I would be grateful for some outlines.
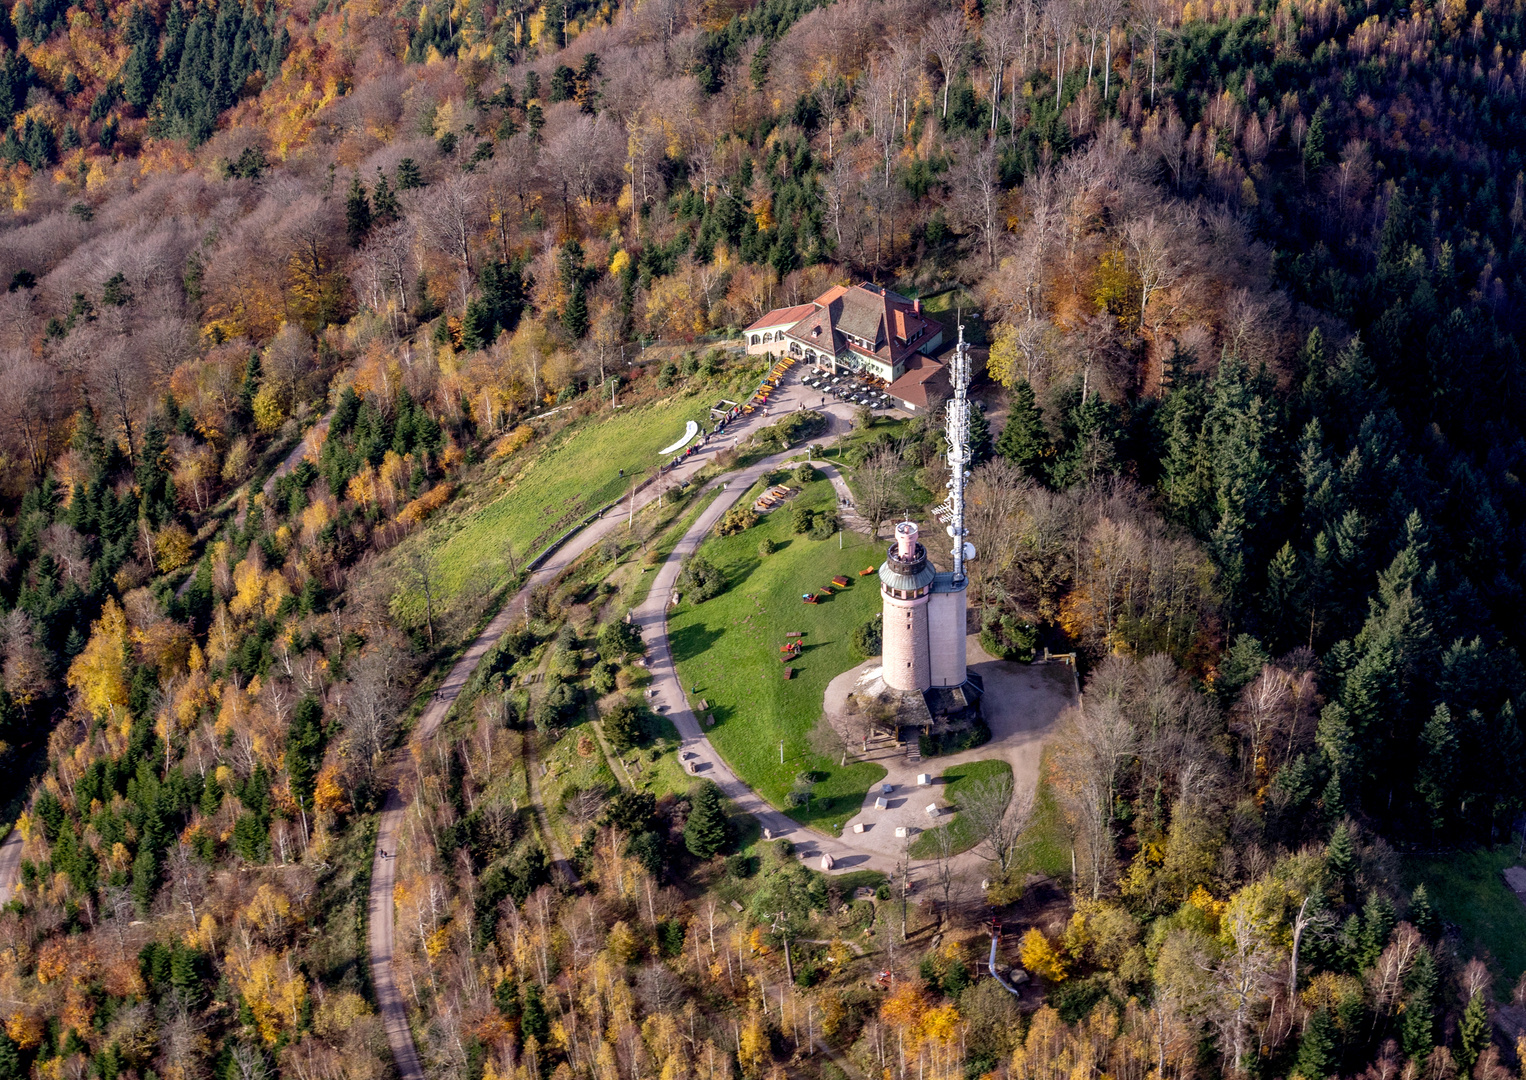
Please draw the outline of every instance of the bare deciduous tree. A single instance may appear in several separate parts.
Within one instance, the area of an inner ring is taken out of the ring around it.
[[[903,467],[900,456],[887,447],[882,447],[871,454],[866,461],[854,471],[853,478],[858,511],[871,525],[871,535],[877,537],[881,526],[889,514],[899,490],[899,482]]]
[[[959,812],[965,817],[978,841],[977,847],[988,860],[996,864],[1003,877],[1007,874],[1017,853],[1018,843],[1031,815],[1034,793],[1031,789],[1019,790],[1010,771],[972,785],[959,799]]]

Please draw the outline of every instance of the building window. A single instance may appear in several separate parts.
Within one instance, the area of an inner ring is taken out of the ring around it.
[[[753,334],[751,338],[751,344],[756,345],[760,344],[760,338],[758,334]]]

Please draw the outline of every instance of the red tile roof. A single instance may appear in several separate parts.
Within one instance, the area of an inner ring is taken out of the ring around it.
[[[905,373],[888,387],[886,392],[893,398],[910,403],[920,409],[927,409],[933,396],[947,396],[953,391],[944,365],[921,354],[914,354],[905,361]]]

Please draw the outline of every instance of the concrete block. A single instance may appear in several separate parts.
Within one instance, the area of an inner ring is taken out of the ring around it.
[[[876,809],[881,810],[888,809],[888,800],[882,796],[876,799],[875,804]]]
[[[887,796],[893,793],[895,785],[887,783],[881,784],[881,790],[882,794]]]
[[[922,773],[917,775],[917,784],[920,786],[931,786],[933,777],[928,773]]]
[[[908,829],[904,826],[899,826],[895,828],[895,838],[905,838],[908,834]]]
[[[859,834],[865,833],[866,828],[866,824],[861,822],[859,823],[855,823],[853,827],[853,832]]]
[[[939,816],[940,811],[937,804],[927,804],[926,811],[927,815],[935,818]]]

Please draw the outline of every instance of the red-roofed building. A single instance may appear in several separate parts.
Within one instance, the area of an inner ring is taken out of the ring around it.
[[[925,413],[931,411],[937,403],[952,396],[952,385],[944,364],[925,356],[918,355],[909,359],[902,375],[889,386],[886,391],[898,406],[914,413]]]
[[[942,343],[942,325],[922,313],[920,303],[867,282],[848,287],[837,285],[820,296],[811,304],[773,310],[744,331],[748,353],[783,353],[836,370],[857,370],[891,383],[901,378],[912,358],[935,352]]]

